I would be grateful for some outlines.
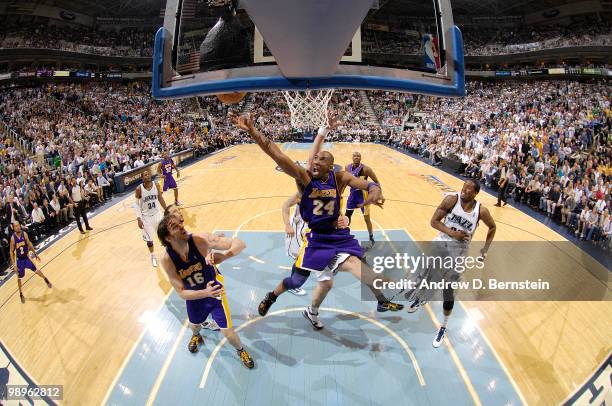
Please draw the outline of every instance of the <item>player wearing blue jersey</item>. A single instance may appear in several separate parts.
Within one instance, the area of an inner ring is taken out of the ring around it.
[[[12,267],[17,273],[18,288],[22,304],[25,303],[25,297],[22,291],[22,279],[25,275],[25,270],[29,269],[34,272],[44,280],[49,288],[52,288],[52,284],[42,272],[43,271],[38,270],[30,258],[30,253],[35,259],[40,260],[26,232],[21,229],[21,224],[18,222],[13,222],[13,229],[14,233],[11,237],[10,244],[10,252]]]
[[[375,204],[382,207],[384,200],[380,186],[375,183],[356,178],[347,171],[333,172],[334,157],[329,151],[321,151],[314,156],[312,171],[308,171],[297,164],[281,151],[275,144],[256,129],[250,116],[242,116],[234,119],[235,124],[241,129],[246,131],[265,153],[271,157],[284,172],[295,179],[299,190],[302,194],[300,202],[300,214],[310,229],[302,246],[290,277],[284,279],[273,291],[268,293],[259,306],[259,314],[265,315],[278,296],[286,290],[301,287],[311,273],[315,274],[319,282],[313,293],[312,303],[303,313],[316,330],[324,327],[318,316],[318,308],[333,285],[333,277],[338,270],[350,272],[370,288],[378,300],[378,311],[401,310],[403,306],[387,300],[379,289],[374,288],[373,283],[377,277],[367,265],[362,263],[360,259],[363,255],[361,247],[348,228],[338,228],[338,220],[340,216],[340,198],[344,189],[348,186],[369,192],[368,198],[361,206]]]
[[[185,299],[188,317],[193,334],[188,346],[189,352],[196,353],[203,339],[200,333],[201,325],[210,314],[217,324],[225,337],[237,350],[238,356],[244,365],[250,369],[254,367],[254,362],[250,355],[244,348],[232,325],[231,315],[226,295],[224,279],[216,266],[227,259],[237,255],[245,248],[245,244],[240,239],[219,237],[208,233],[189,234],[185,228],[179,216],[169,215],[163,218],[159,224],[157,234],[162,244],[167,248],[161,259],[161,263],[172,285],[181,298]]]

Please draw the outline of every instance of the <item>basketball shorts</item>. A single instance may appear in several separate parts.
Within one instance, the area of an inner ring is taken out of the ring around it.
[[[164,192],[168,190],[169,189],[175,189],[177,188],[177,184],[173,176],[171,175],[167,175],[164,177],[163,184],[163,190]]]
[[[468,255],[468,245],[454,240],[450,241],[434,239],[432,242],[432,250],[427,254],[431,257],[454,258]],[[417,284],[420,284],[421,280],[426,279],[430,282],[438,283],[442,281],[449,282],[457,282],[461,280],[463,273],[456,271],[453,267],[443,268],[432,267],[421,269],[417,278]],[[452,296],[452,289],[446,290],[440,294],[434,290],[428,289],[422,289],[418,294],[418,298],[425,301],[435,298],[440,299],[443,297],[446,301],[448,295]]]
[[[219,299],[215,298],[206,298],[195,300],[186,300],[186,306],[189,322],[193,324],[200,324],[204,322],[210,314],[211,317],[221,329],[227,329],[232,327],[232,321],[230,311],[226,296],[224,293]]]
[[[364,203],[368,196],[368,192],[360,190],[351,191],[348,198],[347,203],[346,210],[354,210],[358,208],[357,206]],[[369,204],[368,206],[364,206],[360,208],[361,212],[365,215],[369,215],[370,211]]]
[[[33,262],[31,261],[29,257],[22,258],[18,257],[17,257],[16,261],[17,267],[17,274],[20,279],[24,277],[25,275],[25,271],[26,269],[30,269],[31,271],[35,272],[37,269]]]
[[[143,224],[142,235],[144,242],[154,242],[157,237],[157,228],[163,216],[162,216],[161,212],[157,214],[152,216],[143,216],[142,219]]]
[[[319,280],[327,280],[331,279],[338,269],[341,264],[351,256],[362,257],[363,253],[362,249],[355,237],[350,234],[349,228],[335,230],[332,234],[322,234],[311,231],[305,234],[304,244],[302,246],[296,260],[296,267],[309,271],[314,272]]]

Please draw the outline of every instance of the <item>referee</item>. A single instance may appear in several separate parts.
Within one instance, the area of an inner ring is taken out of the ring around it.
[[[94,229],[90,227],[86,214],[86,202],[84,198],[85,194],[80,184],[77,184],[76,178],[71,180],[71,199],[75,206],[75,215],[77,224],[81,234],[86,234],[82,227],[79,217],[82,217],[84,223],[88,232]]]

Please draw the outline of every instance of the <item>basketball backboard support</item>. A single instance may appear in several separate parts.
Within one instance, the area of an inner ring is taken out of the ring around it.
[[[157,31],[154,48],[152,90],[155,98],[179,98],[239,91],[265,91],[339,88],[356,89],[378,89],[443,96],[462,96],[464,92],[464,74],[462,33],[454,26],[450,0],[434,0],[430,3],[416,0],[389,0],[373,9],[373,0],[242,0],[232,13],[226,8],[215,8],[190,0],[167,0],[163,27]]]

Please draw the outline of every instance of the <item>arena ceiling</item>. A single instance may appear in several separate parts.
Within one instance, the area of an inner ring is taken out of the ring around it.
[[[161,9],[165,7],[166,0],[49,0],[40,2],[95,16],[108,16],[117,17],[121,16],[132,17],[159,17]],[[520,0],[516,1],[500,0],[451,0],[455,14],[461,15],[482,16],[520,15],[565,4],[578,2],[583,0]],[[414,15],[419,15],[419,9],[428,14],[432,6],[421,0],[378,0],[385,14],[404,15],[408,9],[414,10]],[[185,0],[196,2],[201,8],[207,0]],[[16,4],[22,0],[0,0],[2,2]]]

